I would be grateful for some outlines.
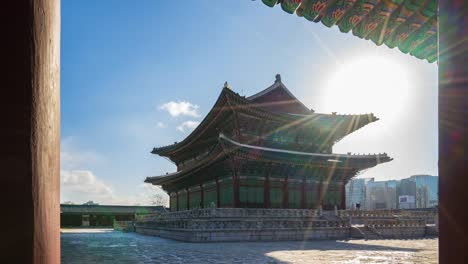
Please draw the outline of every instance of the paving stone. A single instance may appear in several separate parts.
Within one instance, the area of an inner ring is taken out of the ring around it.
[[[245,242],[211,243],[196,243],[182,242],[134,233],[113,232],[89,233],[61,233],[61,253],[62,263],[100,263],[104,264],[131,263],[252,263],[387,263],[437,263],[437,239],[375,240],[315,241]]]

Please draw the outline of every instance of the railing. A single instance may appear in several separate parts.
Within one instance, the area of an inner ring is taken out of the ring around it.
[[[306,209],[267,209],[245,208],[207,208],[203,209],[195,209],[183,211],[161,213],[158,218],[165,219],[172,219],[195,218],[223,218],[230,217],[234,218],[241,217],[241,218],[248,217],[252,217],[269,218],[267,217],[283,218],[318,217],[319,215],[318,210]]]
[[[395,219],[377,220],[371,219],[373,220],[368,220],[365,222],[365,226],[370,227],[376,229],[385,228],[406,227],[425,227],[426,223],[425,219]]]
[[[257,219],[232,219],[226,218],[217,220],[213,219],[209,221],[205,221],[202,219],[167,219],[151,222],[141,222],[137,223],[137,227],[148,227],[160,229],[172,229],[195,230],[220,230],[224,231],[235,230],[275,230],[296,229],[300,230],[309,229],[346,229],[350,228],[349,221],[336,220],[332,221],[327,220],[302,218],[302,219],[266,219],[261,220]]]
[[[338,210],[338,216],[343,217],[355,217],[368,218],[391,217],[395,217],[416,218],[433,218],[437,216],[437,211],[433,209],[421,210],[415,210],[393,209],[388,209],[384,210]]]

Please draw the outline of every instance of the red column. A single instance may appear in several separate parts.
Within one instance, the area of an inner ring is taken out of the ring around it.
[[[215,178],[216,186],[216,194],[217,204],[217,208],[220,208],[221,207],[220,194],[220,187],[219,178],[217,177]]]
[[[234,172],[233,175],[233,185],[234,203],[234,208],[238,208],[240,205],[240,186],[239,177],[237,174],[237,172]]]
[[[60,105],[60,0],[36,0],[34,1],[4,1],[0,10],[0,26],[2,34],[0,45],[0,62],[3,74],[0,92],[0,117],[1,121],[0,138],[0,167],[2,171],[2,211],[2,244],[0,258],[0,263],[60,263]]]
[[[264,202],[265,208],[270,208],[270,183],[271,169],[272,165],[270,163],[268,166],[267,172],[265,176],[264,187]]]
[[[204,185],[200,184],[200,197],[201,195],[200,204],[200,208],[204,208],[204,191],[203,186]]]
[[[288,177],[286,177],[283,186],[283,208],[289,208],[289,200],[288,181]]]
[[[304,174],[302,181],[301,188],[301,198],[300,205],[301,203],[301,208],[304,209],[306,208],[306,178]]]
[[[324,206],[322,205],[323,193],[323,180],[321,179],[318,187],[317,198],[318,203],[317,207],[321,206],[320,205]]]
[[[345,210],[346,208],[346,195],[345,186],[345,182],[342,182],[340,186],[341,190],[340,188],[341,194],[341,200],[340,209]]]
[[[186,207],[188,211],[190,208],[190,193],[188,188],[186,188],[186,199],[187,203]]]
[[[179,195],[177,190],[176,195],[176,207],[177,211],[181,210],[179,208]]]

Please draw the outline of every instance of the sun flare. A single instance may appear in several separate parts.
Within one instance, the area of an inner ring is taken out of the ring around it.
[[[374,56],[370,57],[360,56],[355,59],[349,59],[328,77],[325,82],[323,87],[324,91],[324,111],[329,112],[334,111],[340,113],[367,113],[372,112],[380,116],[392,117],[404,109],[407,105],[409,95],[410,81],[408,70],[394,60],[383,57]]]

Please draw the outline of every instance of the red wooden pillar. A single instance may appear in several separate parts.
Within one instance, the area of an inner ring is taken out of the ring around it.
[[[60,263],[60,104],[60,0],[36,0],[34,1],[3,1],[0,10],[0,26],[2,37],[0,44],[0,62],[2,70],[2,87],[0,91],[0,167],[2,171],[2,189],[0,193],[2,197],[2,242],[0,242],[0,263]]]
[[[341,182],[340,188],[341,194],[340,209],[345,210],[346,208],[346,195],[345,182]]]
[[[234,204],[234,208],[239,208],[240,204],[240,183],[239,176],[236,171],[234,171],[233,176],[233,186]]]
[[[177,211],[181,210],[179,208],[179,195],[177,190],[176,195],[176,207]]]
[[[220,208],[221,206],[220,191],[220,187],[219,178],[217,177],[215,178],[216,186],[216,198],[217,208]]]
[[[283,208],[289,208],[289,195],[288,178],[290,176],[286,176],[283,185]]]
[[[265,208],[270,208],[270,180],[272,167],[271,162],[268,166],[267,172],[265,176],[264,187],[264,202]]]
[[[324,206],[322,205],[323,195],[323,179],[321,179],[318,187],[317,198],[318,203],[317,207]]]
[[[340,180],[340,209],[345,210],[346,208],[346,187],[345,189],[346,181],[347,172],[346,170],[342,170]]]
[[[200,184],[200,197],[201,195],[200,204],[200,208],[204,208],[204,193],[203,184]]]
[[[301,198],[300,205],[301,203],[301,208],[304,209],[306,208],[306,176],[304,175],[302,180],[301,187]]]
[[[186,188],[186,202],[187,204],[186,207],[188,211],[190,208],[190,195],[189,188]]]
[[[439,115],[439,224],[439,263],[465,263],[468,258],[468,227],[467,223],[468,215],[466,205],[468,199],[467,182],[468,160],[467,156],[468,150],[468,53],[466,38],[468,34],[468,1],[439,0],[439,56],[438,60],[439,66],[439,103],[438,107]]]
[[[232,174],[233,188],[234,208],[239,208],[240,204],[240,181],[239,177],[240,169],[240,161],[234,158],[233,157],[231,161],[232,165]]]

